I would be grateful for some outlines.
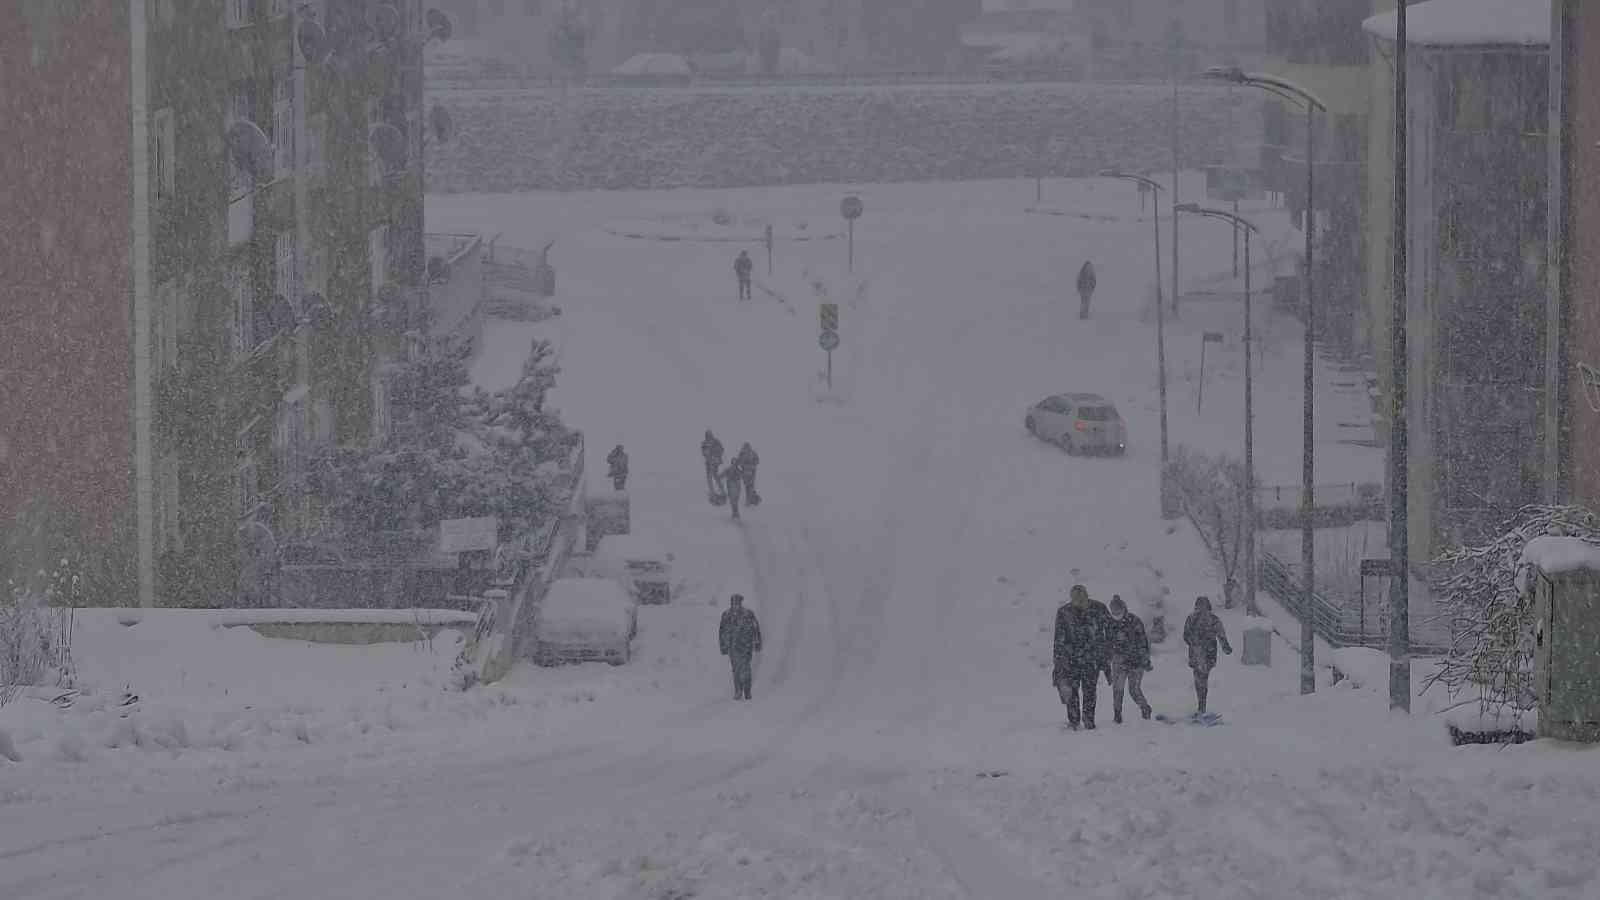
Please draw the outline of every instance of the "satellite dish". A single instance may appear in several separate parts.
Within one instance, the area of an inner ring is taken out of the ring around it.
[[[436,102],[430,113],[430,125],[438,142],[447,143],[451,141],[454,135],[454,127],[453,118],[441,103]]]
[[[238,120],[228,127],[225,140],[230,154],[236,165],[255,178],[262,178],[271,175],[274,165],[274,152],[270,141],[260,127],[248,120]]]
[[[397,7],[391,3],[379,3],[374,12],[373,27],[379,41],[386,43],[393,41],[400,35],[402,26],[402,17]]]
[[[448,262],[444,257],[435,255],[429,258],[426,265],[427,279],[428,284],[440,284],[448,281],[450,274],[450,267]]]
[[[295,42],[302,58],[309,65],[320,65],[326,60],[331,50],[331,45],[323,28],[315,19],[302,18],[296,27]]]
[[[448,41],[453,33],[453,25],[448,15],[436,8],[430,8],[425,15],[425,21],[431,37],[435,38],[441,41]]]
[[[369,133],[369,143],[377,155],[386,172],[399,172],[405,168],[407,157],[407,141],[402,131],[391,124],[379,122],[371,127]]]

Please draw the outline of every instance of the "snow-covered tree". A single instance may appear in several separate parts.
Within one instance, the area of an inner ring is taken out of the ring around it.
[[[1438,572],[1437,594],[1451,621],[1451,647],[1440,667],[1424,681],[1425,690],[1441,684],[1452,699],[1467,689],[1477,688],[1483,713],[1530,710],[1537,702],[1533,678],[1533,635],[1535,615],[1522,553],[1530,541],[1543,536],[1569,536],[1600,545],[1600,519],[1584,508],[1569,506],[1532,506],[1523,508],[1499,529],[1499,536],[1486,543],[1456,547],[1441,554],[1435,562]]]
[[[1173,450],[1167,465],[1167,484],[1178,510],[1191,523],[1216,566],[1216,572],[1230,595],[1234,591],[1249,537],[1248,518],[1250,508],[1247,476],[1242,462],[1225,456],[1213,457],[1180,445]],[[1246,596],[1246,613],[1256,617],[1261,614],[1254,597]]]

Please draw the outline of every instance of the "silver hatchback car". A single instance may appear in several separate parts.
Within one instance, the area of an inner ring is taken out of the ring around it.
[[[1069,454],[1094,453],[1122,455],[1126,450],[1126,426],[1115,405],[1096,393],[1065,393],[1047,397],[1029,408],[1025,421],[1026,428],[1035,436],[1063,447]]]

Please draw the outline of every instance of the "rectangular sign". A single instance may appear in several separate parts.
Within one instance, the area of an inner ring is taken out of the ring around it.
[[[821,331],[838,331],[838,324],[839,320],[837,303],[819,303]]]
[[[439,549],[441,553],[458,553],[474,551],[493,551],[497,545],[498,517],[479,517],[444,520],[440,522]]]

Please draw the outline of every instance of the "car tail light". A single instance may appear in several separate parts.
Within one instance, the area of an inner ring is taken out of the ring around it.
[[[1079,431],[1086,431],[1088,426],[1086,422],[1082,420],[1077,420],[1075,423],[1075,429]]]

